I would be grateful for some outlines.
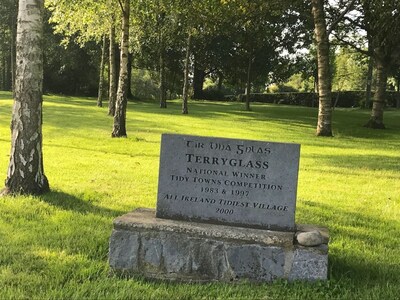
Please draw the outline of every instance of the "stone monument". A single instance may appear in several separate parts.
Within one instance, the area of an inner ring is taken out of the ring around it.
[[[157,210],[139,209],[118,218],[114,222],[114,227],[110,240],[110,266],[116,272],[161,279],[192,281],[233,281],[244,279],[255,281],[271,281],[278,278],[293,280],[327,280],[328,252],[328,232],[326,228],[295,224],[295,214],[300,148],[299,144],[278,143],[169,134],[162,134],[157,205]]]

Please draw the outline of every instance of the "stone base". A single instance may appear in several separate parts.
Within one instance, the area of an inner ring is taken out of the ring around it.
[[[139,275],[150,278],[199,282],[222,281],[230,282],[242,279],[261,282],[282,278],[290,280],[326,280],[328,263],[328,229],[309,225],[305,226],[297,226],[298,232],[283,232],[180,221],[156,218],[154,210],[146,209],[138,209],[114,220],[114,228],[110,239],[109,262],[112,270],[118,273],[133,275]],[[321,245],[305,247],[298,244],[296,237],[299,232],[314,232],[318,230],[321,234]]]

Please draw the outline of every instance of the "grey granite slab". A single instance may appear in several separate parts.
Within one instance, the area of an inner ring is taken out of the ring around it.
[[[295,212],[300,148],[298,144],[267,142],[169,134],[163,134],[161,146],[158,192],[156,216],[160,218],[201,222],[267,229],[293,231],[295,227]]]

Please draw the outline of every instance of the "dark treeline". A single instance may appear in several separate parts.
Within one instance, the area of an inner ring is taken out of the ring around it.
[[[197,1],[173,0],[144,1],[84,0],[78,2],[47,0],[44,16],[44,92],[72,95],[99,96],[98,105],[102,106],[103,97],[110,96],[110,115],[114,115],[114,105],[117,93],[119,70],[123,67],[120,62],[121,24],[126,15],[121,4],[129,2],[129,24],[127,69],[128,75],[126,97],[159,99],[161,108],[167,107],[166,98],[222,99],[228,95],[241,95],[249,111],[251,93],[265,93],[271,91],[319,92],[320,106],[328,118],[320,123],[330,123],[331,107],[335,100],[330,95],[330,90],[367,90],[364,105],[380,113],[374,115],[373,127],[383,127],[383,110],[385,90],[392,88],[399,91],[400,81],[398,48],[400,44],[398,14],[399,0],[387,0],[384,5],[378,0],[342,0],[331,2],[321,0],[305,1],[274,1],[217,0]],[[14,82],[15,38],[17,7],[15,0],[5,0],[0,10],[0,89],[12,91]],[[188,113],[187,104],[183,101],[183,112]],[[323,135],[332,135],[329,127]],[[371,89],[377,89],[377,93],[371,93]]]

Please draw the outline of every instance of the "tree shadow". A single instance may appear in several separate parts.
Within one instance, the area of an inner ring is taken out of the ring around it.
[[[303,154],[303,158],[312,158],[325,165],[332,166],[332,167],[350,169],[353,171],[362,170],[360,171],[366,170],[387,171],[396,172],[400,171],[399,160],[400,162],[400,157],[396,156],[382,155],[384,154],[377,155],[367,154],[369,155],[361,154],[345,154],[341,153],[337,155],[332,155],[320,153],[319,155],[313,154]]]
[[[51,192],[44,194],[39,197],[40,200],[50,205],[66,211],[70,211],[77,212],[83,214],[93,214],[102,216],[107,217],[116,217],[127,212],[120,210],[115,210],[103,207],[97,206],[90,202],[91,201],[86,201],[75,196],[59,191],[51,191]]]
[[[262,122],[264,121],[277,123],[288,128],[296,128],[300,126],[312,130],[316,127],[318,110],[317,108],[298,106],[271,104],[253,104],[253,109],[245,112],[243,103],[235,102],[190,101],[189,114],[184,117],[200,118],[205,120],[225,117],[233,117],[243,123]],[[371,139],[380,139],[397,138],[400,125],[396,114],[384,115],[388,125],[386,130],[373,130],[363,127],[369,116],[369,111],[350,109],[339,109],[334,111],[333,120],[333,126],[334,136],[352,139],[356,138]],[[169,109],[157,111],[156,104],[151,102],[141,104],[135,108],[142,113],[180,115],[180,104],[176,101],[169,103]]]

